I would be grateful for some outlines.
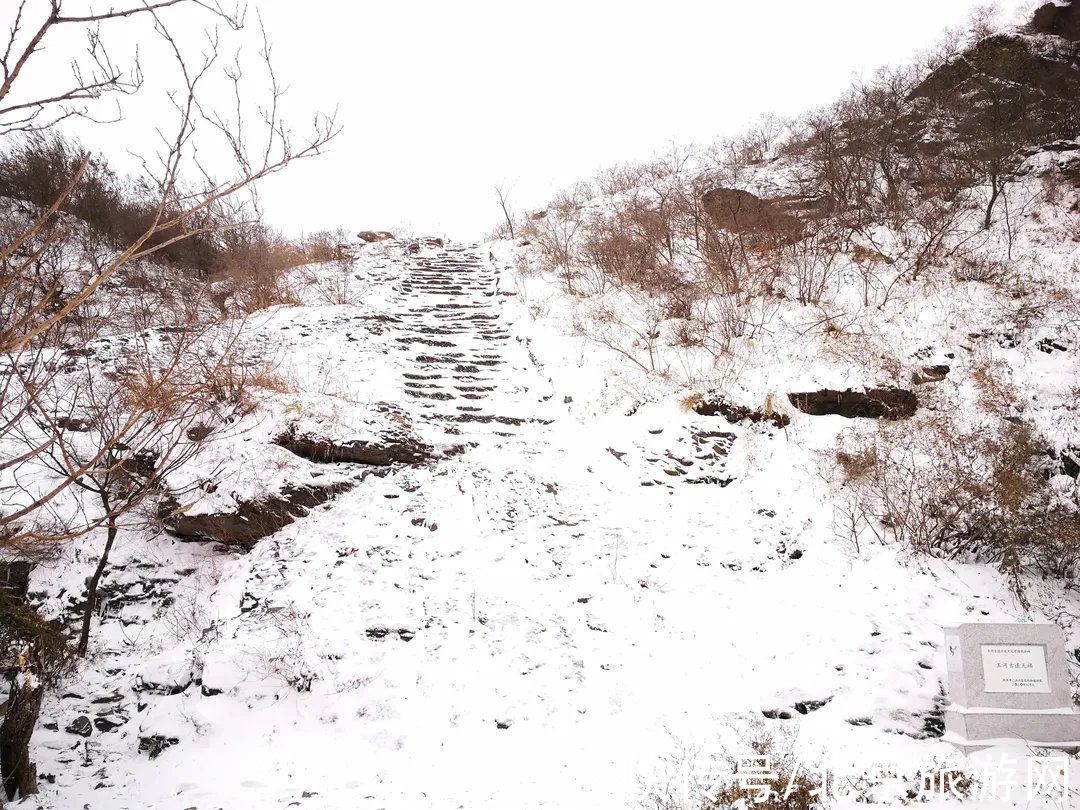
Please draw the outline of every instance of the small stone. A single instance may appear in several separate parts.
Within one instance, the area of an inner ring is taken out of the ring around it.
[[[77,718],[64,729],[69,733],[84,737],[91,736],[93,728],[92,722],[88,716],[82,715]]]
[[[101,732],[109,732],[121,726],[126,720],[116,715],[112,715],[107,717],[96,717],[93,722],[95,728]]]

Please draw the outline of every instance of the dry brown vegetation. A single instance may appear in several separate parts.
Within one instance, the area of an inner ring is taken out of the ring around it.
[[[1019,272],[1012,253],[1015,236],[1036,198],[1063,206],[1075,196],[1074,185],[1056,172],[1017,191],[1018,168],[1039,146],[1080,133],[1080,81],[1067,66],[1049,64],[1030,39],[992,32],[991,16],[980,12],[967,32],[952,32],[939,47],[903,68],[887,69],[854,84],[833,104],[792,121],[763,118],[746,135],[700,150],[673,149],[658,161],[618,166],[558,196],[547,209],[519,223],[516,232],[574,296],[600,295],[602,304],[578,311],[579,334],[609,347],[649,372],[667,372],[665,353],[673,345],[726,353],[735,341],[764,333],[781,306],[803,305],[810,331],[823,339],[823,351],[865,368],[871,358],[885,378],[900,381],[905,364],[864,329],[880,310],[918,286],[934,294],[958,282],[991,285],[1009,310],[1002,318],[1020,324],[1043,318],[1048,306],[1066,322],[1075,306],[1068,300],[1051,303],[1051,292]],[[1023,419],[1005,368],[976,362],[969,368],[978,418],[966,426],[951,402],[931,417],[839,449],[833,460],[857,501],[854,522],[922,553],[995,561],[1019,583],[1023,571],[1074,577],[1080,557],[1080,504],[1063,501],[1047,483],[1045,443]]]
[[[1013,580],[1019,597],[1023,598],[1022,573],[1033,572],[1066,578],[1076,577],[1080,554],[1080,514],[1075,503],[1057,493],[1049,484],[1051,469],[1046,445],[1027,424],[1000,416],[967,427],[954,417],[938,415],[924,418],[917,427],[884,427],[869,436],[843,438],[834,456],[852,496],[849,526],[855,537],[864,527],[884,542],[891,540],[928,555],[997,563]]]
[[[864,306],[884,306],[904,285],[947,263],[967,279],[999,284],[1004,278],[1001,266],[977,251],[981,231],[1000,226],[1011,238],[1023,205],[1006,199],[1017,168],[1031,146],[1080,131],[1080,116],[1069,79],[1051,79],[1026,41],[999,35],[984,39],[989,17],[977,14],[968,33],[954,32],[941,46],[907,67],[886,70],[855,84],[834,104],[789,122],[766,116],[742,136],[703,150],[673,149],[659,161],[616,167],[559,195],[545,210],[515,225],[517,234],[532,243],[545,264],[559,273],[570,293],[587,295],[634,287],[662,300],[662,310],[697,324],[681,333],[721,351],[732,338],[755,332],[768,299],[789,298],[810,306],[835,297],[854,280]],[[743,189],[758,168],[775,162],[786,167],[794,187],[770,198]],[[1061,194],[1050,182],[1047,194]]]

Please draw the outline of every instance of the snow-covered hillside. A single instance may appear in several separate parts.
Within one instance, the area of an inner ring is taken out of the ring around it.
[[[1028,25],[987,35],[986,21],[916,62],[855,83],[835,104],[788,122],[763,117],[746,136],[608,170],[518,217],[500,185],[505,237],[477,243],[341,231],[288,240],[210,187],[190,208],[176,161],[157,198],[55,137],[27,138],[23,150],[0,150],[1,229],[14,235],[0,251],[0,624],[10,696],[0,727],[0,780],[22,808],[248,808],[718,810],[747,806],[754,784],[718,789],[754,776],[752,756],[798,783],[802,798],[775,798],[768,810],[863,806],[1080,807],[1080,752],[1054,752],[1053,774],[1070,777],[1064,794],[1033,793],[1032,749],[1006,744],[964,757],[945,730],[948,674],[942,628],[959,623],[1053,623],[1064,635],[1069,696],[1080,707],[1080,1],[1041,6]],[[259,112],[285,156],[259,171],[248,164],[242,138],[194,98],[189,102],[238,154],[243,189],[333,139],[333,121],[294,154],[272,103]],[[171,2],[64,22],[119,20]]]
[[[1031,611],[1023,611],[995,568],[912,557],[902,548],[845,538],[836,515],[841,493],[822,457],[852,420],[798,413],[781,395],[788,390],[867,383],[824,354],[821,340],[790,344],[804,312],[785,312],[765,345],[752,343],[710,369],[671,346],[668,375],[648,374],[614,350],[573,332],[574,310],[591,303],[565,296],[556,278],[513,270],[518,249],[510,244],[460,245],[386,241],[362,248],[354,264],[308,266],[295,274],[303,303],[253,315],[244,345],[250,357],[273,361],[288,384],[209,444],[188,476],[209,482],[187,514],[220,514],[288,486],[327,480],[346,482],[324,503],[243,551],[147,531],[124,533],[106,579],[107,605],[87,660],[59,693],[48,697],[34,741],[45,807],[559,807],[657,806],[647,796],[676,788],[690,753],[735,746],[763,721],[798,742],[799,750],[833,768],[912,770],[953,753],[938,737],[944,664],[941,625],[958,620],[1009,621],[1045,617],[1069,625],[1080,605],[1053,582],[1030,584]],[[961,391],[970,335],[993,309],[981,287],[913,291],[880,317],[881,338],[916,365],[938,358],[911,353],[925,345],[954,354],[954,370],[940,386]],[[1007,349],[990,340],[978,345],[1027,375],[1025,389],[1033,405],[1060,414],[1062,444],[1075,443],[1075,415],[1064,391],[1076,378],[1076,335],[1062,351],[1040,352],[1038,328]],[[423,452],[388,466],[311,460],[272,442],[292,426],[294,434],[386,445],[388,434]],[[748,397],[772,391],[788,425],[701,416],[681,404],[687,392],[738,379]],[[31,588],[54,615],[79,593],[90,543],[34,570]],[[1052,243],[1040,254],[1066,265],[1076,257]],[[325,304],[325,289],[348,290],[347,303]]]

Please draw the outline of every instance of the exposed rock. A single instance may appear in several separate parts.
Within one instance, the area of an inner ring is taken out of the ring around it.
[[[62,416],[55,419],[55,423],[58,428],[63,431],[74,432],[87,432],[93,427],[93,423],[89,420],[77,417],[72,417]]]
[[[21,602],[25,599],[28,589],[30,574],[33,568],[33,563],[26,561],[6,561],[0,563],[0,588],[6,589],[9,595]]]
[[[132,455],[122,459],[119,466],[130,475],[145,478],[152,476],[157,467],[159,459],[159,454],[149,449],[141,449]]]
[[[790,423],[790,416],[775,411],[767,412],[763,410],[756,410],[731,403],[719,393],[712,393],[695,398],[691,406],[692,410],[696,413],[703,416],[721,415],[731,424],[737,424],[744,421],[749,421],[753,423],[768,422],[779,428],[783,428]]]
[[[99,732],[106,733],[110,732],[123,725],[128,719],[120,715],[111,714],[106,716],[96,717],[93,721],[93,725]]]
[[[937,68],[913,91],[912,96],[939,99],[957,91],[964,92],[975,86],[976,81],[997,81],[1028,88],[1040,95],[1044,103],[1067,98],[1080,87],[1080,75],[1071,59],[1074,54],[1062,54],[1060,48],[1044,46],[1036,40],[1011,33],[999,33],[984,38],[958,57]],[[1064,47],[1074,50],[1071,44]]]
[[[940,382],[948,375],[950,368],[948,365],[934,365],[932,366],[925,366],[920,370],[912,373],[911,379],[913,384],[918,385]]]
[[[794,241],[802,237],[804,229],[802,221],[788,213],[775,201],[764,199],[744,190],[724,187],[719,187],[706,192],[702,198],[702,205],[713,221],[717,228],[749,237],[756,243],[769,240]]]
[[[387,466],[394,463],[419,464],[431,458],[433,448],[420,442],[418,438],[405,431],[385,435],[376,442],[364,440],[335,441],[322,436],[300,433],[291,429],[275,438],[274,442],[297,455],[317,463],[336,463],[343,462],[382,466]]]
[[[793,718],[793,716],[790,711],[779,709],[772,709],[768,710],[762,710],[762,714],[765,718],[770,719],[789,720]]]
[[[154,694],[166,696],[170,696],[183,693],[192,683],[192,679],[189,672],[187,677],[177,682],[169,683],[156,683],[144,680],[141,676],[137,676],[134,687],[134,691]]]
[[[809,700],[796,702],[794,705],[795,710],[800,714],[805,715],[818,710],[828,704],[832,699],[831,695],[830,697],[818,700]]]
[[[163,735],[152,735],[140,737],[139,747],[139,751],[148,753],[150,759],[154,759],[167,748],[179,743],[179,739],[175,737],[167,737]]]
[[[391,628],[378,626],[366,629],[366,635],[369,639],[380,640],[390,636],[395,636],[401,640],[408,642],[412,640],[415,636],[415,631],[408,628]]]
[[[92,721],[87,715],[81,715],[65,727],[65,731],[72,734],[83,737],[87,737],[91,736],[93,729]]]
[[[1063,6],[1052,2],[1043,5],[1036,9],[1030,23],[1026,26],[1026,30],[1032,33],[1041,33],[1059,36],[1072,41],[1080,41],[1080,4],[1072,1]]]
[[[357,238],[365,242],[370,243],[379,242],[389,240],[394,238],[394,234],[386,231],[380,231],[366,230],[358,233]]]
[[[823,389],[815,392],[800,392],[787,394],[790,402],[802,412],[812,415],[838,415],[847,418],[869,418],[893,420],[910,417],[918,408],[918,398],[913,392],[897,388],[878,388],[863,391]]]
[[[212,434],[214,429],[211,424],[201,423],[197,423],[188,428],[185,435],[189,441],[195,442],[199,442],[204,440]]]
[[[351,488],[354,482],[337,480],[332,482],[286,487],[277,495],[257,500],[240,502],[235,511],[189,515],[178,512],[179,505],[174,501],[163,505],[160,516],[166,529],[181,540],[217,542],[229,547],[246,551],[251,549],[257,541],[276,532],[313,508],[328,501],[336,495]]]
[[[1060,474],[1076,479],[1080,478],[1080,447],[1068,446],[1059,452],[1049,447],[1045,452],[1051,461],[1044,473],[1048,478]]]

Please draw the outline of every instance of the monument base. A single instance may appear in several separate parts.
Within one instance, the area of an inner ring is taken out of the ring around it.
[[[943,739],[958,746],[966,753],[997,745],[1023,743],[1031,746],[1060,749],[1080,748],[1080,715],[1068,708],[1037,710],[1013,710],[998,708],[967,708],[951,705],[945,709],[944,716],[946,732]]]

